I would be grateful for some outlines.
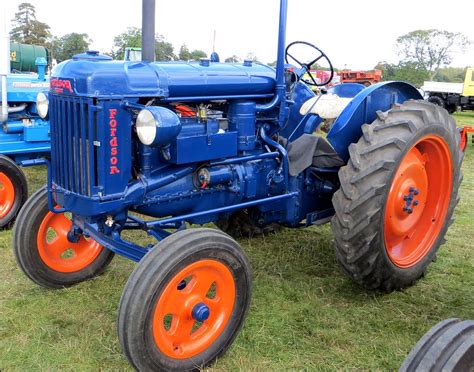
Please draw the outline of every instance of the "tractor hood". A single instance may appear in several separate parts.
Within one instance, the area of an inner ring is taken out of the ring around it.
[[[205,60],[190,63],[184,62],[135,62],[113,61],[108,57],[92,52],[88,52],[77,56],[56,66],[52,73],[51,84],[52,92],[62,94],[74,94],[83,96],[106,97],[158,97],[170,100],[187,99],[205,99],[245,98],[260,98],[273,96],[275,89],[275,70],[269,66],[252,62],[246,62],[239,64],[216,63]]]

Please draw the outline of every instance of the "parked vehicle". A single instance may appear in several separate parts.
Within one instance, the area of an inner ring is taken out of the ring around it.
[[[26,178],[19,167],[20,161],[43,158],[50,153],[50,126],[47,120],[49,79],[46,75],[48,53],[45,48],[37,46],[13,43],[10,45],[8,37],[1,37],[2,42],[1,51],[0,73],[2,80],[1,90],[2,104],[0,121],[2,125],[0,129],[0,229],[11,226],[28,195]]]
[[[154,0],[143,0],[142,62],[120,62],[95,52],[80,54],[54,68],[49,99],[52,147],[48,186],[35,193],[24,205],[14,229],[14,251],[19,266],[32,281],[46,288],[65,288],[103,273],[115,253],[139,262],[126,285],[120,303],[118,319],[119,341],[126,356],[136,370],[162,370],[193,369],[210,364],[230,347],[248,314],[252,291],[252,276],[249,261],[235,237],[272,232],[282,225],[292,229],[332,222],[338,260],[349,276],[366,288],[388,291],[409,286],[422,276],[443,242],[458,199],[462,156],[459,146],[460,139],[453,118],[438,106],[424,101],[415,87],[402,82],[389,82],[338,93],[347,99],[326,138],[312,134],[322,120],[325,104],[301,79],[314,63],[325,60],[331,65],[327,55],[311,43],[298,41],[286,45],[287,0],[281,0],[277,69],[256,62],[220,63],[204,59],[199,62],[154,62]],[[121,234],[128,230],[141,230],[156,242],[142,246]],[[315,53],[311,61],[302,61],[292,48],[299,45]],[[222,230],[188,227],[191,223],[200,225],[214,221]],[[326,85],[329,81],[308,81],[308,85]],[[149,216],[146,220],[133,212]]]
[[[454,113],[458,107],[462,110],[474,110],[474,68],[467,68],[464,83],[449,83],[443,82],[425,81],[422,88],[428,96],[427,100],[446,109],[450,113]]]

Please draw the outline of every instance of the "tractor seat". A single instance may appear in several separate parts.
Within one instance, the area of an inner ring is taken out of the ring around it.
[[[303,135],[288,145],[289,169],[289,174],[292,176],[296,176],[307,168],[311,166],[319,168],[335,168],[343,166],[344,162],[326,139],[322,137],[309,134],[303,134]]]
[[[315,114],[322,118],[326,120],[331,119],[336,119],[350,102],[353,98],[344,98],[337,95],[328,93],[320,96],[316,96],[310,99],[303,104],[300,109],[300,114],[304,116],[309,113]]]

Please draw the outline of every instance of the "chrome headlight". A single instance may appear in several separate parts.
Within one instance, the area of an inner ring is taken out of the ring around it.
[[[49,107],[49,102],[47,94],[41,92],[37,94],[36,103],[36,109],[38,113],[39,116],[43,119],[47,118]]]
[[[136,124],[137,134],[141,142],[145,145],[151,145],[154,141],[156,137],[157,129],[158,124],[153,115],[151,111],[147,109],[142,109],[139,113],[137,117]]]
[[[139,140],[145,145],[155,145],[160,146],[168,144],[177,137],[181,129],[181,123],[179,117],[172,111],[166,108],[157,106],[153,106],[142,110],[139,113],[136,120],[136,130]]]

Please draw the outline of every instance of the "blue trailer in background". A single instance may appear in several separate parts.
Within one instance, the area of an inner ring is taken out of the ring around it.
[[[34,62],[30,61],[35,52],[42,51],[44,55],[48,55],[45,48],[18,44],[14,44],[11,53],[13,72],[8,67],[2,77],[2,85],[0,89],[2,96],[2,108],[0,122],[0,229],[11,225],[27,197],[27,180],[19,167],[20,161],[49,157],[50,149],[50,127],[47,118],[47,92],[49,88],[49,77],[45,75],[48,62],[45,57],[36,57]],[[22,61],[22,50],[24,58],[28,57],[27,61]],[[17,70],[24,67],[25,71]],[[37,72],[31,72],[34,68]],[[7,58],[10,53],[6,53]]]

